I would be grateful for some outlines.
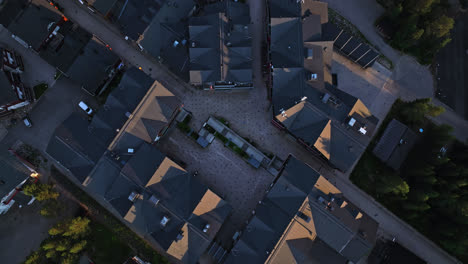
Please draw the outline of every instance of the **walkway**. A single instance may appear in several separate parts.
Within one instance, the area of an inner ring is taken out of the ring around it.
[[[262,19],[264,15],[262,5],[264,1],[252,1],[251,14],[254,19],[253,24],[254,34],[253,38],[254,76],[255,89],[247,93],[212,93],[191,89],[190,86],[174,77],[168,70],[153,59],[137,50],[132,44],[126,41],[116,28],[112,26],[95,14],[91,13],[76,1],[70,0],[58,0],[59,4],[65,9],[65,13],[72,21],[78,21],[80,25],[110,45],[117,54],[135,66],[141,66],[143,70],[154,78],[159,80],[179,96],[184,103],[186,108],[194,113],[192,124],[200,126],[211,115],[221,116],[230,122],[230,127],[242,136],[248,137],[255,142],[262,142],[265,151],[274,153],[284,160],[290,153],[312,166],[338,186],[352,202],[361,207],[363,211],[377,219],[382,229],[396,237],[400,243],[431,263],[451,263],[455,262],[451,257],[414,230],[408,225],[382,207],[371,198],[349,182],[343,175],[330,170],[319,160],[270,124],[271,116],[270,103],[266,100],[267,96],[266,89],[261,79],[260,54],[260,46],[263,29]],[[228,171],[230,166],[243,166],[242,170],[254,170],[246,164],[239,165],[232,162],[220,164],[204,159],[202,150],[195,144],[185,144],[180,134],[176,132],[168,136],[161,145],[176,152],[178,148],[193,160],[193,166],[203,168],[207,171],[200,171],[201,180],[216,190],[230,187],[232,193],[225,198],[234,205],[239,198],[244,204],[239,207],[249,209],[263,195],[262,191],[266,188],[272,179],[267,175],[253,179],[246,178],[245,184],[251,184],[250,188],[242,190],[235,188],[242,188],[238,178],[227,179],[214,168],[219,167]],[[412,93],[419,94],[421,89],[423,95],[432,94],[432,80],[428,79],[430,75],[427,70],[404,57],[398,60],[394,59],[390,53],[397,54],[391,50],[385,50],[384,53],[396,63],[397,69],[394,74],[393,82],[388,82],[389,88],[400,89],[405,88]],[[364,12],[371,14],[373,10],[356,10],[350,7],[349,11],[338,10],[346,16],[354,10],[360,14]],[[236,222],[241,223],[246,216],[247,211],[243,211],[242,217],[237,217]],[[231,155],[235,159],[235,154],[229,151],[225,153],[222,146],[219,151],[226,155]],[[348,1],[329,1],[341,4],[346,8]],[[373,0],[359,0],[366,2],[373,2]],[[422,85],[419,79],[426,80]],[[363,20],[362,23],[374,24]],[[368,33],[363,30],[364,35]]]

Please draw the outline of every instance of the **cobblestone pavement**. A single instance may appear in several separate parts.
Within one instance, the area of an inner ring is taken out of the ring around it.
[[[111,46],[115,52],[129,63],[138,67],[165,85],[181,98],[188,110],[195,114],[191,126],[199,128],[210,114],[221,116],[229,121],[232,129],[244,137],[248,137],[258,143],[260,149],[273,153],[284,159],[291,153],[314,168],[342,190],[348,199],[357,205],[370,216],[375,216],[383,230],[397,237],[400,243],[431,263],[449,263],[454,261],[448,255],[390,212],[383,208],[369,196],[350,183],[346,176],[323,166],[322,162],[306,151],[282,132],[278,131],[270,123],[272,116],[266,90],[260,76],[259,58],[260,50],[259,40],[264,26],[259,24],[262,16],[262,1],[251,1],[254,34],[253,39],[254,44],[255,87],[252,91],[243,93],[212,93],[193,90],[189,85],[176,78],[167,69],[145,54],[140,52],[130,43],[124,40],[118,30],[96,14],[91,13],[76,1],[68,0],[58,0],[59,4],[64,7],[66,16],[77,22],[87,30],[96,35]],[[209,155],[177,131],[173,131],[160,145],[168,151],[172,151],[180,157],[190,157],[193,161],[186,160],[189,169],[199,169],[202,180],[209,186],[220,191],[225,188],[226,199],[234,201],[242,196],[244,203],[234,204],[239,212],[231,221],[240,225],[248,216],[253,205],[263,194],[263,190],[271,181],[271,176],[257,170],[252,174],[258,177],[251,177],[252,169],[234,155],[217,143],[208,147]],[[420,90],[420,86],[412,86],[413,84],[432,87],[432,79],[426,83],[412,82],[412,75],[422,77],[415,73],[424,67],[411,68],[414,64],[407,67],[405,59],[396,65],[402,70],[396,70],[394,82],[385,84],[390,92],[410,86],[407,90],[416,89]],[[225,177],[216,170],[226,172],[232,170],[247,174],[235,177]],[[229,162],[222,164],[212,164],[223,160]],[[219,157],[211,157],[214,152]],[[247,190],[242,189],[248,186]]]

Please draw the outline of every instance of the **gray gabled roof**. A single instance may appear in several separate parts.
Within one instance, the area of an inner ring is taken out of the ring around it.
[[[0,200],[4,197],[9,193],[23,181],[28,178],[31,173],[13,154],[8,151],[8,147],[0,143],[0,182],[1,180],[0,189]]]
[[[79,83],[92,94],[96,94],[107,78],[111,68],[115,65],[119,58],[111,51],[102,42],[95,38],[92,38],[84,48],[82,54],[75,60],[66,73],[70,78]]]
[[[339,190],[309,166],[290,156],[286,162],[282,173],[276,181],[273,187],[255,209],[255,215],[250,221],[227,258],[225,263],[289,263],[295,261],[299,263],[345,263],[346,259],[356,262],[371,249],[375,238],[378,224],[366,215],[361,213],[358,208],[344,200]],[[312,254],[312,251],[320,255]]]
[[[36,50],[38,49],[49,34],[49,26],[59,22],[62,16],[59,11],[55,9],[44,0],[32,0],[29,5],[18,14],[19,15],[8,27],[9,31],[16,35],[30,45]]]
[[[189,38],[190,70],[189,77],[192,84],[198,85],[220,81],[224,82],[245,83],[250,83],[252,80],[252,72],[251,67],[252,63],[251,36],[249,24],[250,19],[247,5],[239,3],[233,3],[229,1],[223,1],[225,2],[212,4],[204,8],[205,12],[202,16],[191,17],[189,21]]]
[[[14,90],[9,80],[8,79],[6,74],[10,74],[0,70],[0,106],[13,102],[18,100],[18,96]]]
[[[88,121],[79,113],[72,113],[63,123],[56,128],[48,144],[46,152],[72,172],[75,177],[82,183],[84,180],[91,171],[106,149],[106,145],[88,128]]]
[[[303,60],[302,23],[300,17],[289,17],[287,18],[272,18],[270,23],[271,25],[271,42],[270,47],[273,67],[280,68],[303,67]]]
[[[92,6],[99,12],[104,16],[108,14],[108,13],[113,7],[116,4],[117,0],[87,0],[88,4]]]
[[[394,169],[399,169],[401,165],[406,158],[409,152],[416,142],[417,136],[411,129],[394,118],[388,125],[379,141],[372,152],[381,160],[387,164]]]

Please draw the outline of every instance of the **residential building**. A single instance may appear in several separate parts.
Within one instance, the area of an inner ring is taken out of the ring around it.
[[[83,48],[83,53],[76,58],[65,74],[69,77],[82,85],[82,88],[92,95],[98,95],[103,91],[116,75],[119,71],[119,67],[121,64],[120,60],[117,55],[114,54],[107,45],[94,36]]]
[[[352,262],[357,263],[360,259],[371,251],[375,242],[378,223],[371,218],[346,199],[341,192],[326,179],[313,169],[290,155],[285,164],[282,173],[274,182],[264,198],[258,205],[251,219],[225,261],[226,264],[241,263],[323,263],[327,264]]]
[[[0,64],[0,87],[1,91],[0,102],[0,114],[1,116],[9,114],[13,110],[27,105],[34,100],[33,94],[32,94],[30,89],[24,86],[21,80],[21,75],[24,70],[22,59],[20,55],[13,51],[5,48],[0,48],[1,61]]]
[[[181,263],[196,263],[211,243],[225,219],[230,213],[231,207],[221,198],[199,182],[197,178],[160,152],[154,146],[142,141],[140,145],[134,144],[123,153],[116,149],[103,156],[98,164],[83,184],[88,189],[94,193],[102,196],[123,219],[127,223],[137,230],[151,241],[155,241],[157,245]],[[122,139],[127,142],[120,142],[116,145],[128,144],[127,139]]]
[[[203,15],[193,16],[189,19],[189,30],[190,84],[210,90],[248,89],[253,88],[252,73],[252,60],[251,39],[249,6],[243,3],[230,1],[224,1],[217,3],[208,5],[203,8]],[[172,45],[185,45],[176,40]]]
[[[417,140],[417,135],[408,127],[397,120],[393,119],[389,123],[374,149],[373,148],[373,153],[383,162],[395,170],[399,169],[405,160],[408,154],[416,142]]]
[[[11,2],[17,0],[6,0],[6,6],[0,10],[0,16],[4,16],[8,12],[16,14],[14,18],[6,19],[3,22],[11,33],[13,38],[17,40],[20,44],[37,52],[40,57],[60,71],[66,76],[81,84],[84,89],[92,95],[96,95],[100,93],[112,79],[118,71],[119,62],[119,58],[111,51],[110,47],[65,17],[58,6],[54,5],[51,1],[41,0],[32,0],[25,3],[23,9]]]
[[[343,171],[348,171],[357,161],[369,142],[377,124],[378,120],[359,99],[338,89],[333,83],[331,71],[333,51],[333,40],[327,35],[328,9],[326,3],[311,0],[299,1],[292,1],[270,0],[269,4],[270,20],[270,52],[272,67],[272,98],[274,117],[272,123],[279,128],[286,131],[307,149],[319,156],[333,167]]]
[[[17,14],[14,20],[7,25],[3,25],[12,33],[14,38],[25,46],[29,47],[38,53],[47,62],[61,71],[65,73],[80,54],[85,46],[91,38],[90,34],[76,24],[70,21],[60,12],[58,7],[45,0],[30,0],[25,8],[17,10]],[[0,13],[3,16],[6,11],[2,10]]]
[[[22,186],[30,180],[31,171],[25,166],[10,152],[6,146],[0,144],[0,200],[0,214],[4,214],[15,204],[20,206],[27,205],[31,198],[23,193],[21,191]]]
[[[160,84],[152,79],[143,72],[135,68],[130,68],[123,75],[119,84],[111,93],[108,97],[104,105],[97,111],[90,123],[84,116],[79,113],[74,113],[56,128],[47,148],[47,152],[59,162],[73,173],[79,182],[83,182],[106,150],[109,145],[118,134],[122,127],[131,116],[147,93],[151,92],[160,87]]]
[[[180,263],[196,263],[214,239],[219,229],[231,211],[231,206],[204,185],[193,175],[158,150],[152,143],[159,140],[168,130],[178,114],[184,111],[181,102],[164,86],[134,67],[125,72],[120,83],[109,96],[106,102],[89,121],[78,113],[74,113],[57,128],[47,147],[47,152],[71,172],[78,182],[88,191],[134,230],[154,245],[169,254],[173,261]]]

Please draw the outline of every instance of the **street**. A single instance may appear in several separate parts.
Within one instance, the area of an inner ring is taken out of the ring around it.
[[[153,58],[137,49],[131,42],[126,41],[116,27],[111,25],[97,14],[92,13],[74,0],[56,0],[64,9],[66,16],[110,45],[113,51],[127,62],[137,67],[162,83],[182,100],[185,108],[194,114],[191,126],[199,129],[210,115],[220,116],[228,120],[233,130],[257,143],[260,149],[274,154],[284,160],[290,153],[310,165],[336,185],[348,199],[380,223],[380,228],[388,234],[396,237],[400,243],[429,263],[456,263],[454,259],[441,249],[383,207],[372,198],[351,183],[346,175],[330,169],[314,156],[269,123],[272,117],[270,103],[267,99],[267,90],[261,78],[260,45],[262,40],[264,8],[264,1],[251,1],[251,16],[253,20],[253,53],[254,81],[255,87],[252,91],[239,93],[213,93],[194,89],[177,78]],[[162,148],[173,152],[187,163],[190,168],[198,168],[203,182],[218,191],[226,193],[226,200],[235,206],[239,215],[233,219],[237,227],[249,217],[250,210],[263,195],[264,190],[271,182],[271,177],[263,172],[252,173],[253,169],[217,143],[202,151],[197,145],[193,144],[178,131],[174,131],[160,143]],[[354,22],[352,12],[365,13],[372,13],[372,7],[376,5],[373,0],[358,0],[371,6],[366,9],[356,10],[356,3],[347,4],[340,0],[330,1],[330,6],[340,12],[358,26],[371,42],[376,41],[382,52],[395,63],[395,70],[387,75],[380,76],[378,70],[374,67],[375,81],[372,86],[375,91],[359,90],[368,94],[366,99],[379,117],[384,117],[391,104],[389,100],[394,97],[400,96],[406,99],[432,96],[433,92],[432,76],[426,67],[420,65],[410,58],[401,55],[386,45],[373,30],[373,17],[363,16]],[[50,137],[57,125],[76,109],[77,102],[81,100],[93,101],[78,86],[67,79],[61,79],[54,84],[39,101],[31,113],[31,118],[35,126],[30,130],[20,124],[10,130],[5,140],[9,142],[19,139],[43,151],[46,147]],[[459,137],[468,136],[459,129],[465,129],[460,125],[466,125],[454,114],[447,112],[436,120],[454,124],[457,129],[456,133]],[[239,165],[238,171],[245,174],[235,178],[225,179],[223,171]],[[222,155],[240,164],[212,164],[222,158],[210,158],[209,155]],[[335,63],[346,65],[338,56]],[[343,66],[341,75],[345,76],[346,67]],[[346,89],[345,80],[339,80]],[[376,100],[388,103],[382,106]],[[355,90],[352,86],[348,86],[348,90]],[[181,143],[185,149],[181,151]]]

